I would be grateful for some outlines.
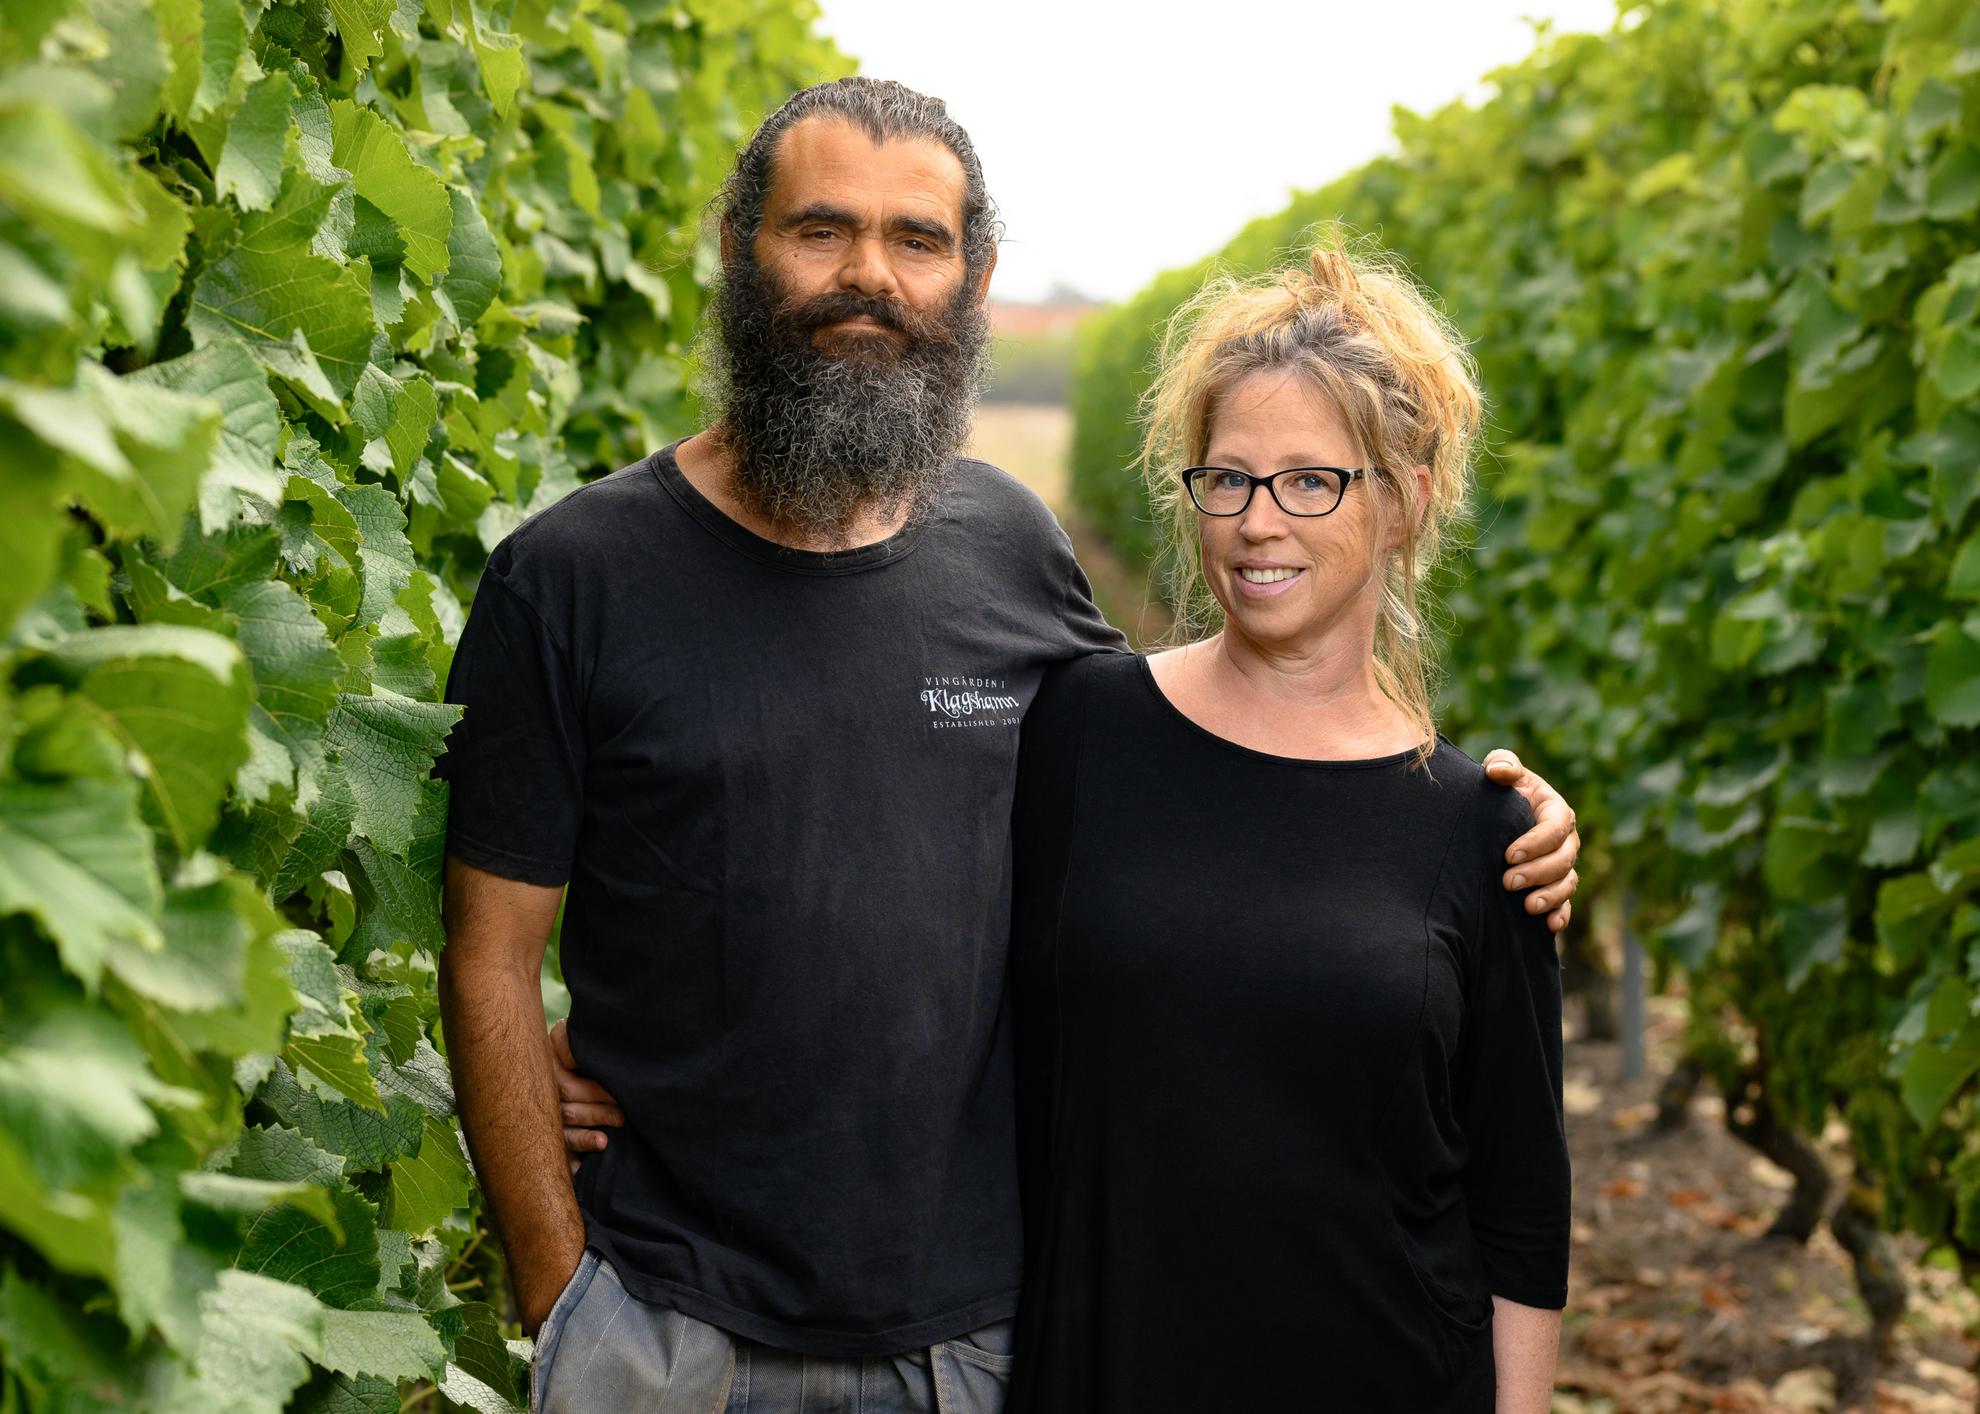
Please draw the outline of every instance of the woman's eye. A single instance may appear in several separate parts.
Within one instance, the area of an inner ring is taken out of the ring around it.
[[[1295,478],[1296,489],[1302,492],[1316,493],[1323,489],[1322,477],[1310,473],[1301,475]]]
[[[1249,479],[1244,474],[1232,471],[1218,473],[1215,479],[1215,484],[1221,489],[1235,490],[1242,489]]]

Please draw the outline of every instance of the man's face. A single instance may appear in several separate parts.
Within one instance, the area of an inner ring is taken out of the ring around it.
[[[863,344],[904,347],[908,334],[869,313],[849,313],[856,298],[900,303],[925,319],[938,319],[959,297],[967,274],[962,242],[962,214],[967,181],[960,162],[946,146],[929,139],[905,139],[876,144],[851,122],[823,115],[796,124],[780,142],[754,255],[769,285],[798,306],[819,300],[836,317],[811,331],[814,343],[851,354]],[[965,298],[981,300],[982,290],[975,288]]]
[[[733,460],[732,489],[754,511],[806,538],[842,544],[861,520],[930,510],[946,482],[950,461],[967,441],[989,340],[983,300],[989,268],[970,278],[963,251],[961,222],[967,182],[959,160],[940,142],[913,138],[874,144],[852,123],[819,115],[795,124],[781,138],[757,236],[747,248],[725,238],[723,281],[711,313],[718,344],[706,366]]]

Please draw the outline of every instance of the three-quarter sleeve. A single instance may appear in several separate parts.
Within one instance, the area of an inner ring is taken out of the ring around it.
[[[585,751],[582,719],[567,656],[533,607],[500,575],[500,549],[481,581],[463,629],[447,680],[446,700],[465,709],[433,771],[452,786],[446,849],[463,861],[508,878],[552,887],[568,882],[581,815]]]
[[[1479,925],[1471,952],[1465,1015],[1464,1064],[1458,1099],[1467,1155],[1463,1179],[1469,1218],[1492,1293],[1535,1308],[1560,1309],[1566,1304],[1570,1233],[1571,1178],[1563,1115],[1562,973],[1557,946],[1543,915],[1524,911],[1525,892],[1502,888],[1505,849],[1533,823],[1530,809],[1516,792],[1486,782],[1474,807],[1481,883]]]

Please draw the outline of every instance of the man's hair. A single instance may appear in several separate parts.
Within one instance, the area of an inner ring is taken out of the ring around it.
[[[750,250],[760,229],[776,156],[784,134],[797,123],[812,116],[831,114],[854,124],[875,144],[902,139],[929,139],[941,144],[957,157],[965,176],[961,237],[968,275],[973,278],[986,267],[1001,232],[973,144],[965,130],[948,115],[944,101],[919,93],[895,81],[852,76],[802,89],[768,116],[739,154],[735,166],[714,200],[715,213],[734,239]]]

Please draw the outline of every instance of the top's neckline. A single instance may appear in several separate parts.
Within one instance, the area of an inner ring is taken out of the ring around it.
[[[1163,692],[1153,673],[1147,653],[1135,653],[1138,673],[1147,690],[1166,712],[1189,731],[1222,748],[1259,761],[1293,767],[1340,770],[1364,770],[1399,766],[1420,754],[1416,748],[1373,758],[1323,759],[1284,756],[1251,748],[1213,732],[1187,715]],[[1446,740],[1439,732],[1436,739],[1441,742]]]
[[[899,561],[917,545],[922,524],[913,520],[883,540],[842,551],[815,551],[786,546],[756,533],[723,512],[686,478],[678,465],[677,450],[685,436],[654,452],[647,461],[654,478],[692,517],[717,538],[747,556],[775,568],[798,574],[831,576],[861,572]]]

